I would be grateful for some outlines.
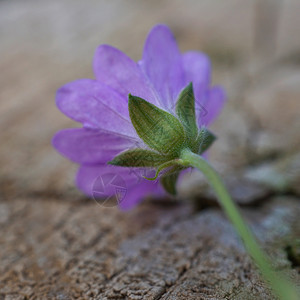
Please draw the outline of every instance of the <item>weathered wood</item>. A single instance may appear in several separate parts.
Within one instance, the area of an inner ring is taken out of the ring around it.
[[[110,299],[273,299],[263,283],[228,221],[216,210],[209,210],[194,214],[188,205],[159,205],[148,202],[133,211],[125,214],[115,209],[103,208],[93,201],[75,205],[69,202],[59,202],[50,198],[42,200],[20,199],[1,203],[1,210],[6,215],[1,220],[1,246],[0,295],[15,297],[21,295],[34,299],[73,299],[77,298]],[[270,201],[258,211],[243,211],[252,222],[255,230],[262,243],[267,243],[269,251],[276,257],[277,268],[287,270],[292,278],[300,280],[295,268],[292,272],[285,251],[286,243],[285,236],[291,233],[295,235],[300,226],[297,216],[300,212],[299,203],[295,198],[281,197]]]
[[[297,124],[294,112],[299,104],[299,72],[282,60],[265,70],[250,84],[242,70],[251,52],[252,14],[253,0],[239,4],[229,0],[225,6],[217,1],[193,1],[193,7],[174,0],[152,2],[144,1],[96,1],[91,7],[78,0],[32,1],[0,1],[1,54],[0,59],[0,229],[0,299],[180,299],[273,299],[229,223],[218,208],[212,192],[199,188],[200,177],[196,174],[185,182],[180,191],[181,204],[164,199],[150,199],[130,212],[121,212],[116,208],[104,208],[93,200],[85,198],[74,186],[73,180],[77,167],[56,153],[51,144],[51,138],[58,129],[79,126],[58,112],[54,102],[56,88],[76,78],[93,77],[90,65],[95,47],[101,43],[113,44],[139,60],[146,33],[153,24],[163,20],[172,26],[182,49],[207,49],[213,58],[215,79],[226,85],[230,100],[223,114],[213,129],[220,138],[212,151],[212,161],[223,174],[235,200],[243,205],[243,212],[258,237],[273,259],[278,270],[283,270],[296,282],[300,282],[299,267],[285,250],[300,236],[298,171],[292,161],[276,171],[286,175],[292,169],[293,176],[287,176],[287,190],[279,190],[271,184],[261,185],[245,175],[262,166],[261,161],[268,160],[268,165],[276,165],[272,159],[284,154],[292,159],[297,145]],[[297,41],[290,36],[284,37],[279,38],[279,53],[288,53],[290,44],[297,50]],[[289,33],[291,28],[299,28],[299,19],[288,18],[284,15],[283,31]],[[285,11],[295,12],[299,6],[295,1]],[[283,94],[289,105],[282,106],[279,100]],[[197,201],[199,211],[195,210],[190,200]],[[279,191],[290,195],[276,197]]]

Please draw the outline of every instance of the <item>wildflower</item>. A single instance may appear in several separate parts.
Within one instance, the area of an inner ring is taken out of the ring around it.
[[[96,79],[80,79],[65,85],[57,91],[56,101],[58,108],[66,115],[74,120],[83,124],[83,128],[66,129],[57,133],[53,140],[54,147],[62,154],[80,165],[75,182],[79,189],[89,196],[93,194],[93,185],[99,176],[109,173],[119,174],[126,182],[127,194],[123,201],[119,204],[121,208],[128,209],[134,206],[147,194],[163,195],[161,183],[168,192],[175,193],[174,184],[183,166],[176,166],[176,148],[180,144],[195,148],[195,153],[202,154],[214,139],[206,128],[217,116],[222,108],[225,98],[222,87],[210,87],[210,61],[206,55],[200,52],[191,51],[181,54],[170,30],[164,25],[157,25],[150,32],[145,43],[142,60],[137,63],[117,49],[107,45],[99,46],[94,56],[93,66]],[[154,167],[160,170],[166,167],[172,167],[172,172],[163,176],[160,181],[149,181],[138,175],[141,167]],[[187,95],[194,100],[192,107],[177,108],[180,96],[182,100]],[[152,119],[147,121],[141,116],[145,107],[147,116],[155,111]],[[201,138],[202,150],[196,149],[200,145],[197,139]],[[193,111],[190,119],[187,115],[189,108]],[[203,147],[203,140],[209,141],[207,146]],[[148,130],[150,123],[154,126]],[[161,114],[159,120],[156,114]],[[162,134],[166,140],[161,140]],[[175,164],[170,163],[171,158]],[[184,116],[180,116],[181,111]]]

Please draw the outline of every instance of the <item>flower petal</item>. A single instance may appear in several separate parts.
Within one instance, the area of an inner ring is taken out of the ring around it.
[[[67,157],[71,160],[78,163],[84,163],[88,164],[93,163],[106,163],[112,159],[122,151],[132,148],[134,145],[134,141],[117,135],[101,131],[82,128],[75,128],[73,129],[66,129],[58,132],[53,139],[53,146],[63,155]]]
[[[111,87],[127,99],[129,94],[140,97],[156,105],[158,104],[158,97],[139,67],[134,61],[119,50],[113,47],[106,45],[102,45],[97,48],[94,59],[93,65],[96,78],[101,82]]]
[[[113,166],[102,164],[96,165],[81,165],[77,173],[76,184],[80,190],[84,193],[89,196],[93,196],[95,192],[99,191],[99,183],[101,183],[101,179],[104,179],[104,186],[105,184],[105,178],[109,175],[118,176],[119,180],[124,182],[124,186],[126,189],[131,186],[137,183],[140,179],[133,173],[131,173],[131,169],[127,168]],[[110,189],[105,190],[105,185],[103,190],[109,195],[113,195],[114,191]]]
[[[67,84],[57,91],[56,102],[59,109],[65,114],[76,121],[83,123],[84,126],[98,129],[102,129],[110,132],[114,132],[125,135],[136,137],[136,134],[132,125],[131,126],[128,110],[128,103],[127,99],[123,97],[109,87],[95,80],[85,79],[80,79]]]
[[[124,210],[125,211],[131,209],[143,200],[144,200],[145,196],[160,194],[159,191],[159,186],[157,182],[153,181],[149,181],[143,178],[140,182],[135,185],[128,188],[126,196],[124,198],[119,204],[120,209]]]
[[[200,96],[203,91],[206,88],[210,85],[211,75],[211,64],[208,56],[203,53],[194,51],[190,51],[182,54],[183,65],[185,76],[185,84],[186,86],[189,82],[193,82],[193,85],[195,96]]]
[[[125,168],[106,165],[81,165],[77,173],[76,184],[81,191],[87,195],[95,198],[100,197],[104,198],[117,195],[120,188],[123,192],[123,193],[119,200],[119,207],[124,210],[129,210],[139,203],[146,196],[150,194],[158,195],[162,195],[162,190],[158,184],[158,182],[152,182],[140,177],[140,173],[135,173],[133,168]]]
[[[181,55],[174,37],[168,27],[164,25],[157,25],[150,32],[145,43],[142,60],[139,64],[159,94],[165,109],[172,110],[179,92],[184,86],[183,68],[182,67]]]
[[[207,126],[213,122],[215,120],[222,110],[226,100],[226,95],[224,89],[220,86],[213,86],[207,93],[206,101],[203,105],[207,113],[199,116],[199,124]]]
[[[185,86],[191,82],[193,83],[193,86],[195,98],[195,108],[197,120],[201,116],[207,113],[206,109],[203,105],[205,101],[206,92],[209,87],[211,78],[211,66],[209,58],[204,53],[193,51],[189,51],[182,55],[183,64],[185,76]]]

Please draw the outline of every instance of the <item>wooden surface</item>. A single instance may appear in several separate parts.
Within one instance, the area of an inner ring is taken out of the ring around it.
[[[299,258],[295,257],[296,241],[300,237],[299,204],[299,141],[298,137],[300,84],[298,52],[300,48],[291,30],[300,27],[296,12],[300,4],[291,0],[282,12],[276,50],[272,59],[265,64],[260,63],[263,52],[257,53],[253,46],[255,5],[252,0],[240,4],[232,0],[220,8],[218,1],[193,1],[184,7],[181,1],[115,1],[91,1],[90,6],[80,1],[57,1],[45,2],[33,1],[0,1],[0,52],[0,229],[0,299],[274,299],[260,277],[231,226],[217,206],[213,193],[207,188],[202,177],[198,175],[187,179],[180,188],[179,202],[149,199],[132,211],[124,213],[115,208],[105,208],[76,190],[73,181],[77,166],[58,155],[51,145],[51,137],[59,129],[78,126],[60,113],[55,106],[55,90],[70,80],[93,76],[90,67],[94,50],[99,43],[113,44],[135,58],[139,58],[146,33],[153,24],[160,22],[168,23],[174,31],[181,49],[204,49],[212,56],[214,70],[213,80],[226,86],[230,100],[223,114],[213,128],[219,138],[212,150],[211,160],[224,177],[235,200],[242,205],[243,213],[262,244],[271,256],[275,266],[296,282],[300,282]],[[191,203],[196,202],[197,210]]]

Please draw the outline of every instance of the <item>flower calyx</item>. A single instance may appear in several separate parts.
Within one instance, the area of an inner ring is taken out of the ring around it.
[[[151,168],[156,168],[156,175],[152,178],[145,178],[149,180],[156,180],[160,174],[160,182],[167,192],[174,195],[176,194],[176,182],[181,171],[187,168],[181,158],[181,153],[184,149],[188,149],[197,154],[201,154],[207,150],[212,144],[216,138],[211,132],[204,127],[198,128],[195,109],[195,100],[192,83],[190,83],[187,87],[182,90],[176,103],[174,115],[157,107],[151,103],[139,97],[129,95],[129,114],[133,125],[138,135],[150,149],[144,149],[138,148],[125,151],[115,157],[108,164],[124,167]]]

